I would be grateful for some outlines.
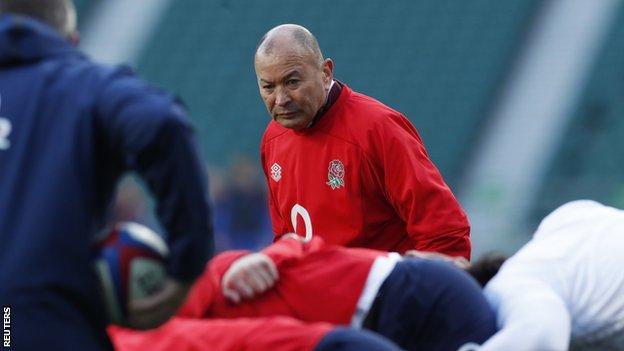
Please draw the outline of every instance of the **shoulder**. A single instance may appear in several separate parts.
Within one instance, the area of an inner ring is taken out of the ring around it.
[[[164,89],[157,87],[138,77],[133,70],[125,66],[108,67],[106,66],[98,66],[100,79],[97,95],[97,102],[99,111],[103,111],[105,115],[117,113],[127,108],[140,110],[144,114],[152,114],[152,118],[160,120],[168,120],[178,122],[186,119],[186,107],[183,101],[177,96]]]
[[[120,65],[112,66],[96,63],[83,56],[76,57],[71,57],[58,61],[63,63],[64,68],[64,72],[66,75],[75,76],[75,78],[88,79],[93,86],[100,86],[114,81],[118,79],[129,78],[138,79],[130,67]]]
[[[374,127],[378,126],[400,124],[411,124],[403,114],[376,99],[361,93],[350,90],[350,94],[345,102],[345,108],[348,113],[357,114],[357,122],[366,126]]]
[[[87,91],[93,94],[96,98],[99,105],[113,103],[118,100],[122,100],[126,101],[130,98],[143,97],[145,96],[165,98],[173,100],[172,96],[163,90],[159,89],[139,78],[131,68],[123,65],[111,66],[95,63],[88,59],[83,57],[79,57],[64,60],[60,78],[75,90]]]
[[[106,88],[106,86],[122,77],[133,77],[134,75],[130,69],[122,66],[109,66],[96,63],[81,55],[71,55],[56,57],[41,61],[37,68],[49,79],[62,87],[62,90],[71,92],[77,95],[83,95],[86,93],[90,95],[95,95]]]
[[[344,103],[342,112],[347,117],[341,119],[346,126],[345,129],[351,131],[355,139],[371,138],[376,139],[396,135],[402,135],[420,140],[416,129],[407,117],[398,111],[371,97],[351,90],[350,94]]]
[[[614,208],[606,206],[595,201],[589,200],[576,200],[564,204],[556,209],[545,217],[540,224],[534,236],[539,237],[551,235],[553,233],[560,232],[567,228],[577,231],[583,228],[583,225],[595,226],[596,222],[603,218],[607,218],[616,215],[621,216],[623,212]]]
[[[377,163],[388,156],[396,156],[403,152],[411,150],[421,150],[426,154],[423,143],[416,129],[408,119],[401,113],[373,98],[357,92],[352,91],[345,86],[349,95],[343,100],[340,109],[335,112],[339,115],[331,129],[327,132],[335,137],[346,141],[358,147],[373,163]]]
[[[139,78],[131,68],[126,66],[116,66],[112,67],[104,66],[98,66],[103,85],[103,88],[108,91],[112,91],[118,93],[125,93],[144,94],[160,96],[169,96],[170,94]]]

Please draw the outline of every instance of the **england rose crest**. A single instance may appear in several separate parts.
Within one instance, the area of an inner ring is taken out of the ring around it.
[[[340,160],[332,160],[329,165],[328,180],[326,184],[330,186],[333,190],[344,186],[344,179],[345,171],[344,166]]]

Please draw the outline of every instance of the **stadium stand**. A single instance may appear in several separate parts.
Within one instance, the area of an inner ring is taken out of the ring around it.
[[[593,199],[615,207],[624,208],[624,117],[624,7],[621,7],[614,25],[599,56],[595,62],[593,70],[576,105],[572,109],[572,117],[558,151],[551,164],[541,187],[540,196],[532,212],[531,219],[534,224],[547,213],[563,203],[571,200],[584,198]]]
[[[90,11],[94,3],[95,3],[100,0],[74,0],[74,3],[78,14],[79,24],[80,28],[88,19],[87,16],[89,15],[89,11]]]
[[[321,0],[312,2],[269,0],[260,2],[184,0],[174,1],[139,61],[138,70],[142,76],[161,85],[173,88],[188,104],[208,161],[217,164],[224,164],[232,154],[257,155],[260,138],[268,119],[257,90],[253,68],[253,53],[258,40],[266,30],[279,23],[297,23],[308,27],[318,38],[325,55],[334,59],[336,77],[355,89],[377,98],[407,115],[420,131],[433,158],[452,187],[457,182],[472,145],[476,140],[500,81],[504,78],[539,1],[533,0],[504,1],[490,0],[461,1],[443,0],[401,1],[389,6],[386,1],[378,0],[363,2],[352,0],[339,1]]]

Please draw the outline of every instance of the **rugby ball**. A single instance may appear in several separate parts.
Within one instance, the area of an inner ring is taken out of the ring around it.
[[[165,262],[168,254],[168,247],[162,238],[150,228],[134,222],[124,222],[115,225],[112,229],[108,230],[94,246],[95,266],[100,283],[107,316],[109,324],[126,325],[127,317],[127,306],[130,301],[150,296],[162,288],[166,278]]]

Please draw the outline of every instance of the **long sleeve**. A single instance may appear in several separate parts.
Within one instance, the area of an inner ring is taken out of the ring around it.
[[[267,197],[269,213],[271,218],[271,223],[275,241],[283,234],[283,229],[285,225],[276,203],[275,197],[270,186],[267,186]],[[267,165],[265,156],[264,145],[264,139],[261,148],[261,166],[266,179],[266,184],[269,185],[272,170],[271,170],[269,165]]]
[[[221,281],[225,273],[232,263],[243,256],[250,253],[247,251],[227,251],[216,256],[208,263],[204,271],[195,282],[188,294],[184,303],[177,312],[176,316],[187,318],[201,318],[210,317],[211,308],[214,306],[214,302],[218,300],[217,296],[221,294]]]
[[[482,351],[497,350],[508,350],[529,351],[534,350],[557,351],[567,350],[570,342],[571,318],[565,303],[557,294],[545,285],[539,284],[526,284],[519,289],[514,286],[506,286],[505,290],[497,289],[486,289],[486,295],[496,312],[499,331],[481,346],[478,350]]]
[[[404,116],[396,116],[378,131],[377,156],[380,167],[377,177],[385,190],[385,196],[401,218],[406,222],[407,232],[414,242],[418,250],[441,252],[453,256],[461,256],[470,259],[470,227],[466,216],[455,197],[430,159],[416,130]]]
[[[107,81],[96,103],[97,114],[104,133],[104,139],[110,151],[120,161],[122,169],[136,171],[146,182],[157,201],[157,215],[166,231],[170,254],[168,265],[168,271],[171,276],[182,281],[191,281],[201,273],[207,260],[213,254],[214,246],[205,169],[198,154],[193,134],[182,107],[170,96],[150,87],[126,71],[120,70]]]

